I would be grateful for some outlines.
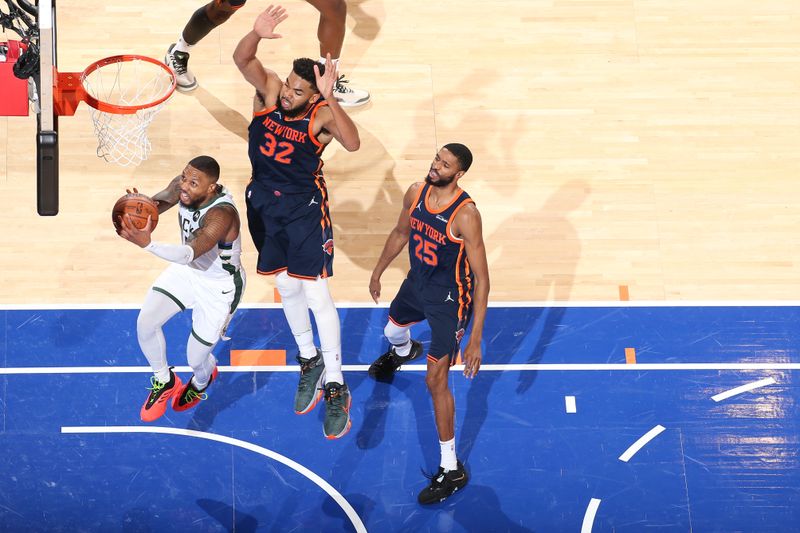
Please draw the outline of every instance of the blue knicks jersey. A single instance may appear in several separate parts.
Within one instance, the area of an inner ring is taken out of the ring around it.
[[[268,188],[290,194],[316,191],[325,188],[321,156],[325,146],[318,141],[311,131],[317,111],[328,103],[323,100],[316,102],[304,115],[292,118],[286,118],[282,110],[276,105],[254,115],[249,127],[249,155],[252,167],[252,179]]]
[[[467,193],[460,189],[458,194],[450,204],[438,210],[431,208],[428,201],[432,185],[424,184],[409,212],[411,229],[410,231],[409,252],[412,277],[420,284],[430,283],[441,286],[458,288],[458,294],[467,304],[471,298],[474,277],[470,268],[463,240],[454,236],[451,231],[451,223],[457,212],[466,204],[474,203]]]

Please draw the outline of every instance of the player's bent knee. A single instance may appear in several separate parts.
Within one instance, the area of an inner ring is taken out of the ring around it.
[[[333,310],[335,313],[335,305],[328,289],[327,280],[319,278],[315,280],[302,280],[301,282],[309,308],[316,314],[323,312]]]
[[[275,279],[277,288],[281,298],[286,299],[300,294],[303,289],[302,282],[298,279],[290,277],[285,271],[282,271],[277,274]]]

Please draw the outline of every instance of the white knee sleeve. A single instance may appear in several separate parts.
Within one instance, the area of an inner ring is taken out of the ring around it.
[[[405,345],[410,339],[410,326],[399,326],[389,320],[384,330],[384,334],[391,344],[397,346]]]
[[[302,280],[290,277],[286,272],[282,271],[276,275],[276,285],[281,297],[283,310],[302,357],[307,359],[313,357],[316,353],[309,313],[309,308],[304,290]]]

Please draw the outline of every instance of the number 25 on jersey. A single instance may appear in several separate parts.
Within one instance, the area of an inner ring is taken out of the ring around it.
[[[438,248],[436,244],[423,238],[420,234],[413,234],[413,240],[417,243],[415,247],[415,256],[421,261],[431,266],[437,266],[438,262],[437,249]]]

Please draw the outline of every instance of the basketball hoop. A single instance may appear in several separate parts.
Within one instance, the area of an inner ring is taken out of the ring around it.
[[[92,108],[91,114],[95,132],[98,139],[97,155],[107,161],[116,163],[122,166],[137,165],[146,159],[151,151],[151,144],[147,134],[148,127],[176,87],[176,77],[165,64],[149,57],[137,55],[121,55],[102,59],[91,64],[82,73],[57,73],[54,85],[55,112],[59,115],[74,115],[79,101],[84,101]]]

